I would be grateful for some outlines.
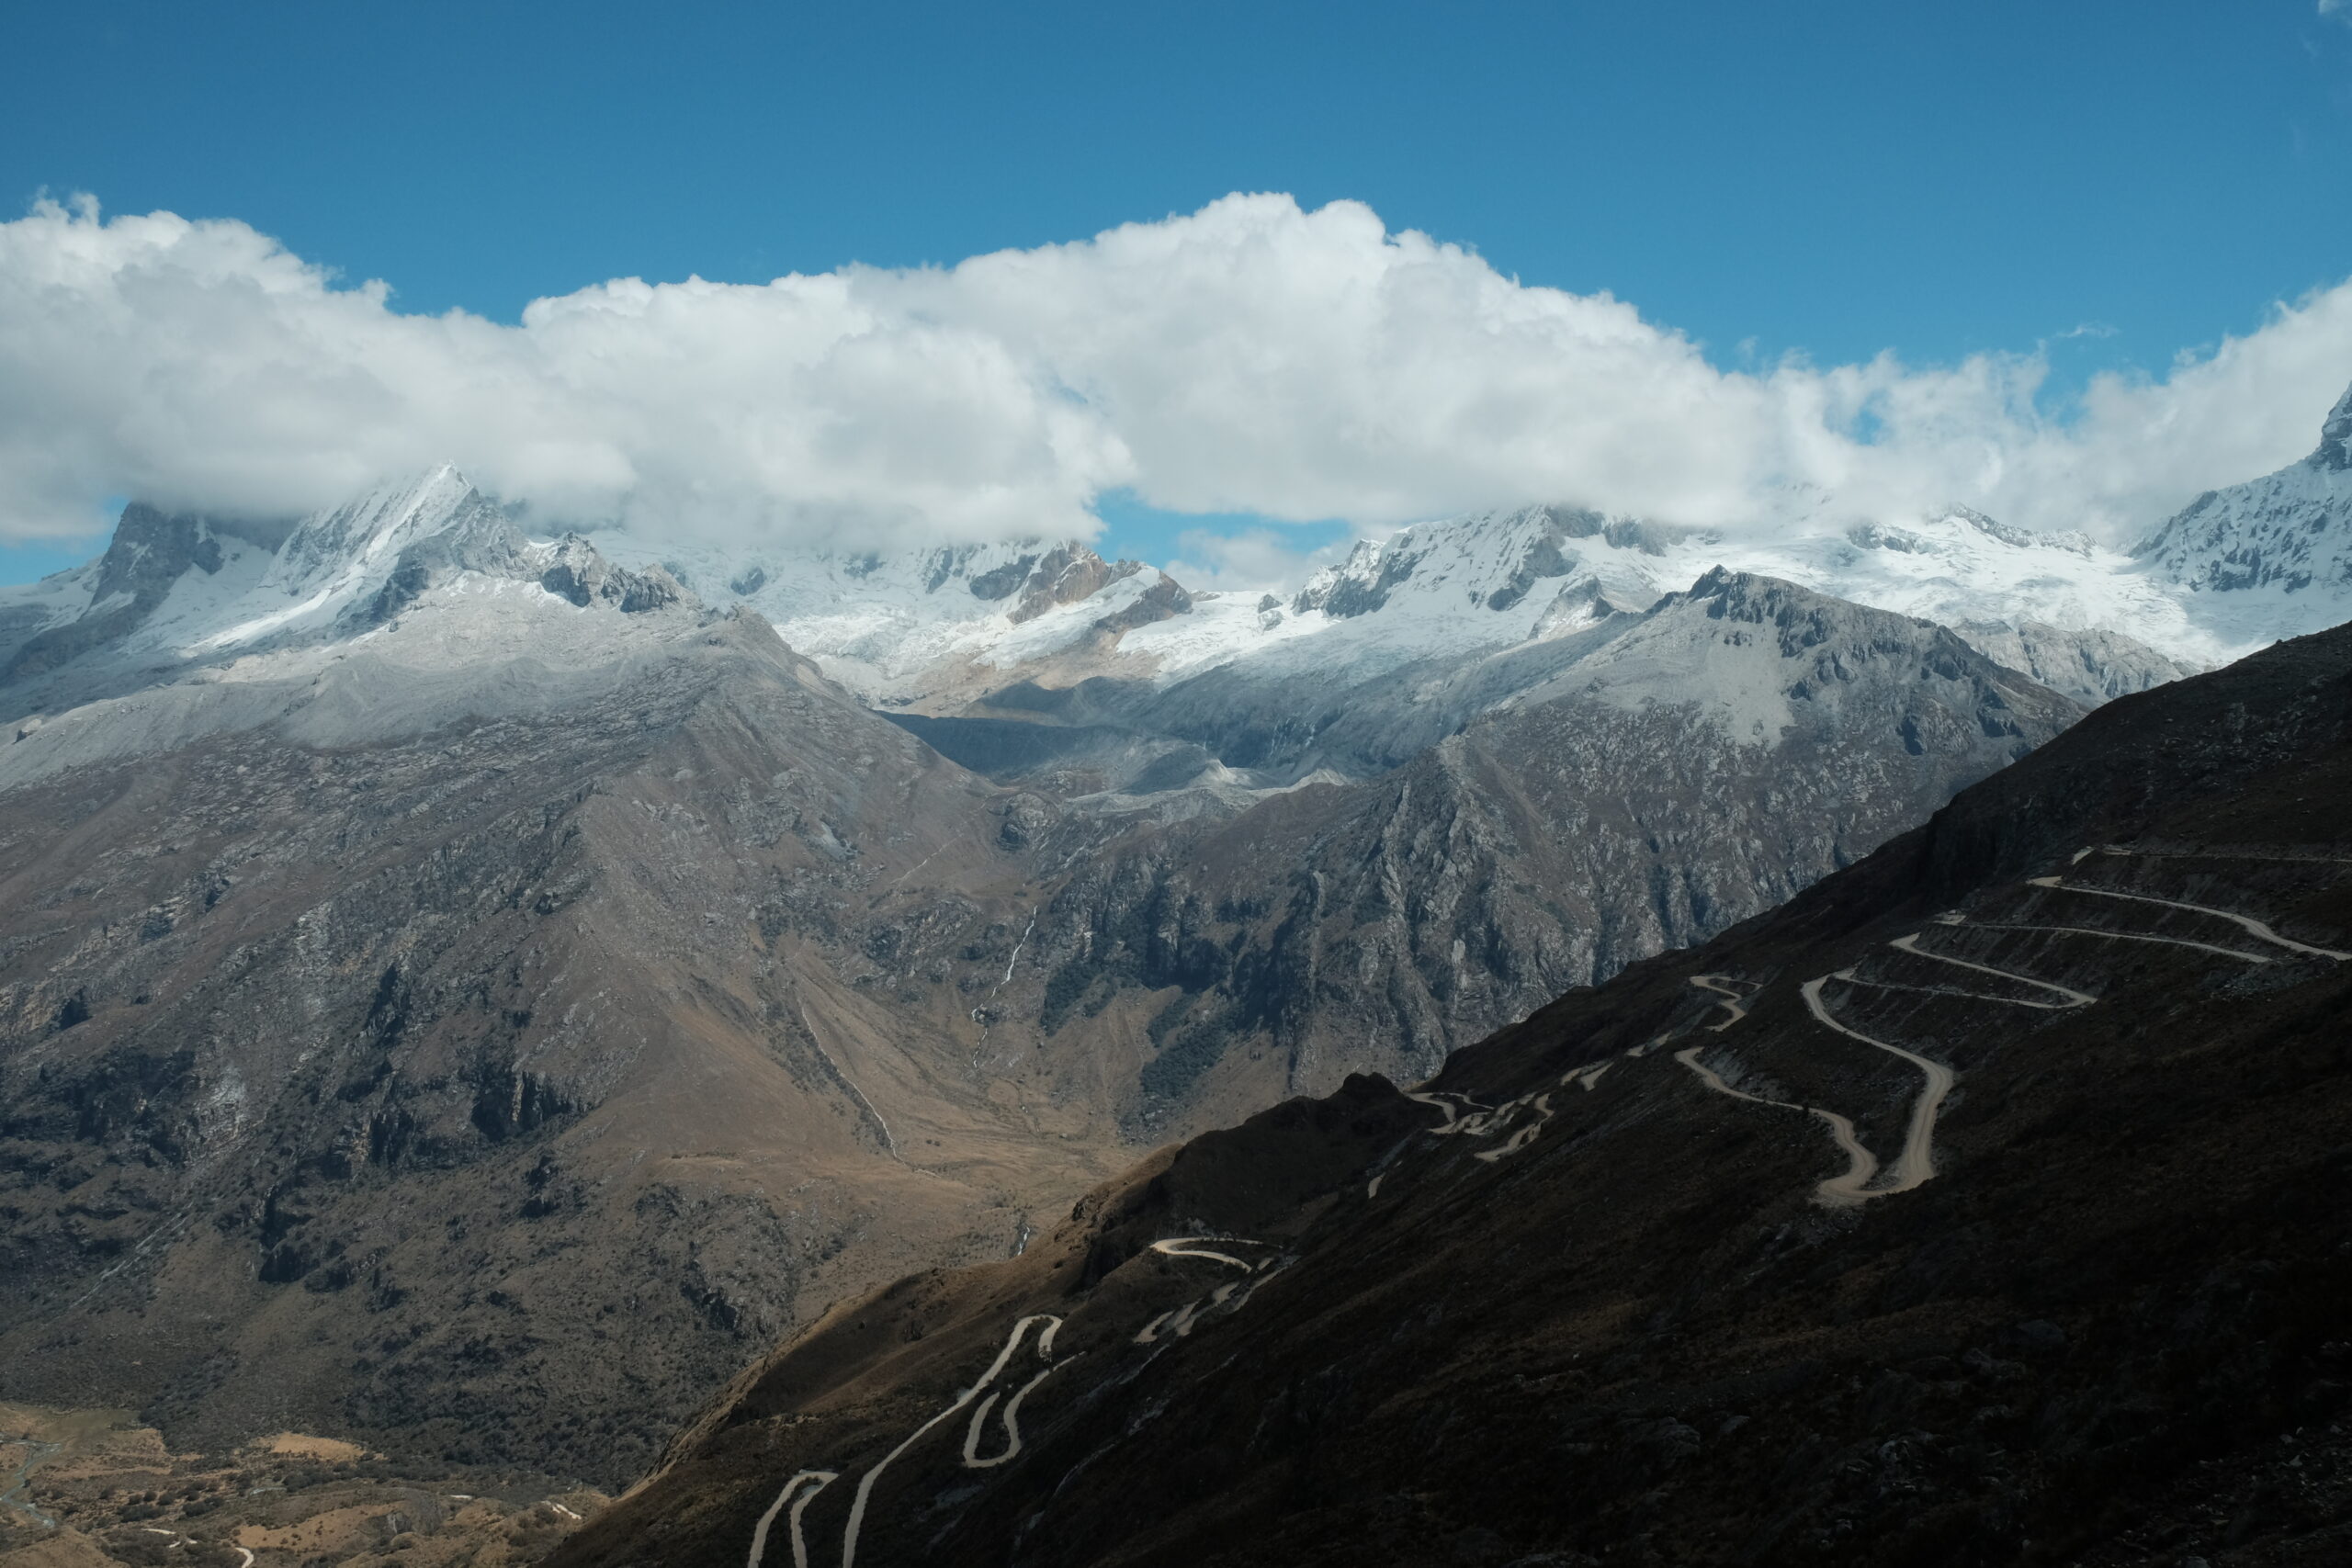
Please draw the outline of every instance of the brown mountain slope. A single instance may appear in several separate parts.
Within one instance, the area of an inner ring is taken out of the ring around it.
[[[1413,1098],[1368,1077],[1163,1156],[1102,1190],[1021,1259],[910,1279],[830,1317],[758,1368],[674,1446],[665,1470],[561,1551],[561,1563],[1656,1563],[2340,1562],[2352,1540],[2352,1359],[2342,1306],[2351,1297],[2352,836],[2352,627],[2283,645],[2223,671],[2113,705],[1861,863],[1701,949],[1649,961],[1456,1056]]]
[[[1007,966],[1029,867],[1001,834],[1005,797],[849,702],[752,616],[680,630],[676,648],[595,695],[557,709],[358,747],[302,746],[254,730],[0,795],[7,966],[0,1004],[0,1382],[19,1400],[136,1404],[180,1440],[220,1445],[289,1426],[396,1441],[403,1451],[624,1480],[744,1357],[831,1299],[926,1260],[1007,1255],[1038,1197],[1059,1205],[1100,1176],[1107,1138],[966,1066],[964,1007]],[[905,958],[937,971],[922,995],[859,984],[868,919],[918,910]]]

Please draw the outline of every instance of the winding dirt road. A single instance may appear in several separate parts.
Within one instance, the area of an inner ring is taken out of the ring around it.
[[[2228,847],[2197,850],[2177,849],[2143,849],[2122,845],[2099,845],[2079,850],[2070,860],[2070,866],[2096,854],[2124,858],[2160,859],[2200,859],[2306,865],[2318,864],[2352,864],[2352,857],[2297,853]]]
[[[2098,998],[2068,987],[1920,948],[1917,943],[1922,933],[1917,932],[1889,942],[1889,946],[1915,956],[1996,976],[2057,994],[2063,1000],[2052,1003],[1963,992],[1950,993],[1984,1000],[2053,1010],[2064,1010],[2093,1004]],[[1879,984],[1863,980],[1862,984]]]
[[[1828,1010],[1820,990],[1830,980],[1850,981],[1851,968],[1805,982],[1800,992],[1814,1018],[1826,1027],[1909,1062],[1922,1070],[1927,1085],[1914,1105],[1902,1150],[1892,1168],[1894,1180],[1863,1195],[1874,1198],[1911,1190],[1933,1178],[1932,1137],[1935,1121],[1954,1082],[1953,1070],[1906,1048],[1874,1038],[1838,1021]]]
[[[1277,1244],[1235,1235],[1202,1235],[1164,1239],[1151,1244],[1150,1249],[1171,1258],[1197,1258],[1240,1269],[1250,1279],[1224,1282],[1207,1295],[1156,1315],[1133,1337],[1129,1343],[1147,1346],[1157,1343],[1164,1334],[1179,1338],[1187,1337],[1195,1325],[1210,1313],[1229,1303],[1236,1312],[1249,1302],[1261,1285],[1288,1268],[1292,1259],[1273,1256],[1255,1263],[1196,1245],[1204,1242],[1272,1247]],[[1376,1195],[1379,1179],[1374,1177],[1368,1196]]]
[[[1518,1152],[1525,1147],[1536,1138],[1553,1115],[1549,1093],[1534,1096],[1532,1102],[1536,1119],[1511,1134],[1506,1142],[1495,1149],[1478,1152],[1473,1156],[1481,1162],[1493,1163]]]
[[[1802,1111],[1818,1118],[1826,1123],[1838,1148],[1849,1156],[1849,1168],[1843,1174],[1821,1181],[1815,1190],[1825,1201],[1839,1204],[1856,1204],[1873,1195],[1865,1190],[1879,1169],[1877,1158],[1860,1142],[1855,1126],[1848,1118],[1824,1109],[1767,1099],[1737,1089],[1698,1059],[1703,1046],[1692,1046],[1676,1054],[1675,1059],[1694,1071],[1710,1089],[1721,1094],[1757,1104]]]
[[[1229,1254],[1212,1250],[1197,1244],[1207,1242],[1257,1246],[1266,1245],[1248,1238],[1220,1235],[1202,1235],[1170,1238],[1152,1242],[1149,1250],[1172,1258],[1201,1258],[1228,1265],[1247,1272],[1253,1272],[1261,1266]]]
[[[1676,1054],[1713,1090],[1752,1102],[1804,1111],[1825,1120],[1850,1162],[1847,1173],[1822,1183],[1818,1191],[1826,1201],[1850,1203],[1913,1190],[1934,1177],[1933,1134],[1937,1119],[1956,1078],[1951,1069],[1902,1045],[1876,1038],[1838,1019],[1822,993],[1827,983],[1946,995],[2002,1005],[2057,1011],[2087,1007],[2098,998],[2071,987],[1920,947],[1921,931],[1888,942],[1895,951],[2046,992],[2054,1001],[1865,978],[1851,966],[1804,983],[1800,992],[1813,1019],[1824,1027],[1905,1060],[1920,1069],[1925,1081],[1908,1121],[1903,1148],[1883,1185],[1875,1185],[1877,1163],[1857,1138],[1851,1121],[1819,1108],[1765,1100],[1735,1089],[1699,1060],[1699,1047]],[[2026,886],[2192,912],[2230,921],[2253,937],[2292,953],[2340,961],[2352,960],[2352,954],[2290,939],[2254,917],[2190,902],[2068,882],[2059,874],[2027,879]],[[2075,926],[2047,926],[2020,922],[1973,922],[1956,912],[1938,918],[1943,926],[2077,935],[2178,946],[2253,964],[2270,964],[2272,958],[2185,938]],[[1718,1032],[1746,1015],[1724,976],[1692,976],[1690,984],[1725,997],[1736,1014],[1712,1029]],[[2095,847],[2075,855],[2073,864],[2095,853],[2120,855],[2135,852],[2114,847]]]
[[[1483,1115],[1490,1113],[1495,1108],[1487,1106],[1466,1095],[1449,1091],[1425,1091],[1417,1089],[1404,1092],[1404,1098],[1437,1110],[1446,1118],[1440,1127],[1430,1130],[1442,1134],[1449,1134],[1464,1130]]]
[[[2224,919],[2239,926],[2258,939],[2299,953],[2327,958],[2338,962],[2352,961],[2352,953],[2303,943],[2283,936],[2260,920],[2233,912],[2187,902],[2067,882],[2056,875],[2028,879],[2028,886],[2186,910]]]
[[[777,1516],[790,1504],[788,1525],[795,1568],[808,1568],[808,1557],[800,1517],[815,1496],[839,1476],[834,1471],[804,1470],[792,1476],[756,1524],[746,1568],[760,1568],[765,1551],[768,1536]],[[814,1482],[803,1491],[803,1483]],[[251,1568],[250,1558],[243,1568]]]
[[[1745,1001],[1753,992],[1744,993],[1735,989],[1729,976],[1718,975],[1690,976],[1688,983],[1693,987],[1720,996],[1724,998],[1719,1005],[1726,1010],[1728,1016],[1721,1022],[1708,1026],[1711,1032],[1721,1032],[1747,1017]]]
[[[1814,1020],[1830,1030],[1898,1057],[1919,1068],[1925,1081],[1909,1117],[1903,1145],[1883,1185],[1874,1185],[1879,1169],[1849,1119],[1820,1108],[1765,1100],[1736,1091],[1697,1060],[1696,1048],[1678,1054],[1677,1058],[1701,1074],[1712,1089],[1740,1098],[1808,1111],[1826,1121],[1839,1147],[1849,1155],[1849,1171],[1821,1183],[1816,1190],[1825,1201],[1846,1205],[1911,1190],[1934,1178],[1933,1133],[1940,1110],[1955,1083],[1953,1069],[1904,1046],[1868,1034],[1837,1019],[1821,993],[1828,982],[1955,996],[1998,1004],[2060,1011],[2090,1005],[2098,998],[2068,987],[1924,949],[1916,932],[1891,941],[1887,945],[1906,953],[2047,991],[2061,998],[2053,1002],[1865,979],[1851,966],[1804,983],[1799,992]]]
[[[1199,1320],[1231,1299],[1240,1288],[1240,1281],[1229,1281],[1220,1285],[1208,1295],[1158,1315],[1134,1337],[1130,1343],[1146,1346],[1155,1343],[1164,1332],[1175,1337],[1187,1337]]]
[[[903,1441],[881,1457],[883,1461],[858,1478],[858,1494],[849,1501],[849,1525],[842,1532],[842,1568],[855,1568],[858,1558],[858,1535],[865,1527],[865,1506],[872,1500],[875,1483],[904,1453],[940,1425],[986,1392],[988,1386],[1001,1376],[1030,1329],[1030,1324],[1046,1324],[1037,1336],[1037,1355],[1049,1358],[1054,1352],[1054,1335],[1061,1326],[1061,1319],[1041,1311],[1014,1323],[1012,1331],[1004,1339],[1004,1347],[975,1384],[955,1395],[955,1404],[915,1428]],[[793,1515],[793,1568],[799,1568],[799,1515]],[[752,1543],[752,1556],[743,1568],[760,1568],[760,1548],[768,1543],[763,1535]],[[996,1461],[1001,1464],[1012,1455],[1004,1455]],[[774,1506],[769,1506],[769,1517],[774,1517]],[[783,1495],[778,1495],[775,1502],[783,1502]]]
[[[1674,1053],[1710,1091],[1752,1104],[1803,1112],[1825,1123],[1848,1168],[1817,1183],[1816,1195],[1825,1204],[1851,1205],[1914,1190],[1936,1176],[1933,1139],[1938,1118],[1957,1080],[1952,1069],[1905,1046],[1875,1037],[1838,1019],[1823,993],[1828,983],[1920,992],[2057,1012],[2090,1006],[2098,998],[2075,987],[1925,949],[1917,931],[1886,943],[1906,955],[1995,977],[2046,995],[2049,1000],[1864,978],[1851,966],[1804,982],[1799,990],[1811,1019],[1822,1027],[1909,1063],[1923,1075],[1896,1159],[1884,1168],[1860,1139],[1852,1119],[1820,1107],[1772,1100],[1735,1088],[1702,1059],[1702,1045]],[[859,1479],[844,1529],[840,1568],[854,1568],[863,1523],[876,1483],[887,1470],[934,1429],[970,1409],[959,1455],[965,1469],[989,1471],[1024,1451],[1018,1415],[1023,1400],[1060,1366],[1051,1349],[1062,1319],[1041,1313],[1018,1319],[993,1361],[972,1384],[888,1452]],[[1154,1240],[1148,1249],[1171,1258],[1196,1258],[1239,1272],[1206,1295],[1157,1315],[1130,1342],[1145,1347],[1184,1337],[1211,1312],[1244,1305],[1261,1284],[1288,1265],[1276,1256],[1255,1261],[1236,1250],[1275,1245],[1238,1236],[1202,1235]],[[1441,1123],[1423,1130],[1430,1135],[1510,1136],[1474,1157],[1491,1164],[1530,1145],[1555,1116],[1551,1092],[1531,1092],[1494,1107],[1465,1094],[1422,1088],[1405,1096],[1439,1112]],[[2028,879],[2026,886],[2199,914],[2229,921],[2253,938],[2286,952],[2346,963],[2352,954],[2296,941],[2249,916],[2185,901],[2085,885],[2053,875]],[[773,1529],[783,1517],[792,1541],[794,1568],[809,1568],[801,1519],[808,1506],[840,1476],[837,1472],[811,1469],[795,1473],[757,1522],[745,1568],[761,1568]],[[2072,935],[2181,947],[2251,964],[2276,963],[2273,957],[2181,937],[2085,927],[1970,920],[1957,911],[1937,919],[1944,926]],[[1717,1035],[1743,1021],[1761,987],[1713,974],[1689,976],[1688,983],[1718,998],[1724,1018],[1702,1027]],[[1033,1327],[1041,1325],[1033,1347],[1042,1365],[1009,1396],[996,1387]],[[1594,1089],[1610,1063],[1570,1069],[1555,1087]],[[1672,1040],[1671,1031],[1621,1053],[1635,1059]],[[1002,1430],[1001,1448],[992,1455],[981,1452],[991,1417]],[[1390,1161],[1384,1157],[1367,1184],[1366,1198],[1377,1197]],[[2107,846],[2076,855],[2132,853]],[[1389,1155],[1392,1159],[1417,1134],[1408,1134]]]
[[[2111,931],[2087,927],[2035,925],[2019,922],[1968,921],[1977,930],[2045,932],[2185,947],[2257,964],[2267,964],[2275,961],[2269,956],[2175,937]],[[1963,922],[1954,919],[1944,923],[1959,924]]]
[[[971,1419],[963,1448],[962,1460],[966,1469],[986,1469],[999,1466],[1019,1454],[1023,1446],[1017,1416],[1020,1404],[1036,1386],[1066,1362],[1058,1361],[1047,1364],[1011,1396],[999,1416],[1007,1442],[1002,1451],[991,1458],[981,1458],[978,1451],[987,1416],[999,1397],[997,1393],[989,1393]]]
[[[1699,1058],[1704,1046],[1692,1046],[1676,1053],[1674,1059],[1695,1073],[1708,1089],[1731,1098],[1768,1107],[1796,1111],[1820,1119],[1828,1129],[1838,1148],[1848,1156],[1848,1169],[1817,1184],[1816,1194],[1822,1202],[1851,1206],[1881,1194],[1869,1190],[1879,1170],[1879,1161],[1860,1141],[1855,1124],[1844,1115],[1818,1107],[1772,1100],[1737,1089]],[[1721,1022],[1708,1026],[1710,1032],[1721,1032],[1747,1017],[1746,1000],[1756,993],[1733,990],[1729,976],[1691,976],[1689,984],[1725,998],[1722,1005],[1730,1015]],[[1832,1022],[1832,1027],[1849,1033],[1854,1032]]]

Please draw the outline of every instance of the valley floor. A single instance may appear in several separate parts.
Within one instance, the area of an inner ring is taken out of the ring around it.
[[[0,1499],[0,1568],[102,1568],[110,1563],[177,1568],[516,1568],[537,1562],[609,1503],[594,1489],[527,1472],[401,1464],[335,1439],[284,1432],[223,1454],[174,1452],[158,1431],[121,1410],[58,1410],[0,1404],[0,1478],[15,1483]]]

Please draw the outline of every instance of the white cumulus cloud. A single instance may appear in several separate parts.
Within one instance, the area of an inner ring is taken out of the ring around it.
[[[2205,488],[2267,471],[2311,448],[2320,416],[2352,378],[2352,283],[2276,307],[2262,326],[2149,380],[2099,378],[2062,422],[2036,402],[2046,367],[2035,353],[1911,367],[1888,355],[1862,365],[1721,371],[1687,338],[1615,299],[1521,285],[1465,249],[1386,228],[1369,208],[1345,201],[1306,212],[1287,196],[1235,196],[1190,215],[1121,227],[1082,242],[978,256],[949,269],[844,269],[758,285],[616,281],[531,305],[514,327],[464,314],[403,315],[381,284],[349,288],[245,224],[45,204],[0,229],[0,537],[79,531],[107,494],[220,511],[286,513],[334,502],[380,476],[447,459],[542,518],[796,538],[1093,533],[1092,498],[1121,486],[1159,508],[1381,526],[1479,506],[1553,500],[1715,526],[1772,525],[1796,495],[1829,495],[1837,511],[1889,513],[1960,500],[2026,525],[2130,533]]]

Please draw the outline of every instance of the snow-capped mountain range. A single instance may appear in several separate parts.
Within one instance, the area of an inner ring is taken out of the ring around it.
[[[1800,498],[1783,529],[1722,534],[1553,505],[1498,511],[1416,525],[1357,547],[1295,592],[1185,593],[1147,569],[1110,568],[1093,595],[1066,598],[1046,614],[1008,598],[1010,576],[1054,565],[1041,544],[994,546],[901,559],[682,551],[616,533],[593,536],[607,556],[647,566],[664,561],[707,600],[741,599],[775,622],[787,639],[871,703],[922,712],[952,712],[1026,666],[1129,675],[1166,686],[1227,664],[1286,672],[1345,668],[1361,679],[1431,659],[1501,650],[1581,629],[1612,610],[1638,612],[1718,566],[1781,578],[1843,599],[1941,623],[1991,656],[2092,703],[2236,658],[2268,642],[2338,623],[2352,610],[2352,391],[2328,416],[2318,451],[2281,472],[2203,496],[2132,550],[2012,527],[1963,505],[1897,521],[1839,517],[1830,497]],[[1124,623],[1107,659],[1104,619]]]
[[[1777,576],[1843,598],[1936,621],[2014,659],[2030,644],[2047,662],[2025,671],[2094,702],[2223,660],[2234,649],[2194,618],[2190,599],[2122,552],[2009,528],[1961,507],[1899,526],[1872,523],[1770,540],[1666,526],[1560,506],[1531,506],[1419,525],[1355,548],[1296,591],[1193,593],[1132,562],[1097,568],[1101,589],[1044,607],[1012,596],[1007,582],[1054,573],[1054,547],[1039,543],[987,546],[895,558],[686,550],[616,532],[590,536],[613,559],[669,569],[709,603],[743,602],[774,621],[790,642],[876,706],[950,714],[1024,673],[1050,685],[1102,673],[1170,685],[1228,664],[1288,674],[1343,669],[1361,680],[1426,660],[1498,651],[1580,630],[1613,611],[1639,612],[1719,566]]]
[[[1645,609],[1718,567],[1777,577],[1842,599],[1933,621],[2053,688],[2094,704],[2352,615],[2352,392],[2346,392],[2311,457],[2276,474],[2202,496],[2132,551],[2013,528],[1963,506],[1899,521],[1839,518],[1826,497],[1777,533],[1716,533],[1553,505],[1491,512],[1416,525],[1356,547],[1294,592],[1193,592],[1152,567],[1104,560],[1081,544],[1027,541],[859,555],[680,544],[615,530],[537,541],[450,468],[387,485],[287,529],[129,508],[109,551],[88,565],[0,594],[0,690],[16,722],[161,682],[220,682],[311,669],[329,646],[367,640],[432,593],[475,605],[446,625],[426,662],[462,659],[501,623],[548,625],[594,610],[642,611],[677,602],[760,613],[797,649],[870,706],[914,716],[1052,716],[1004,694],[1107,677],[1134,703],[1218,671],[1227,682],[1356,690],[1401,671],[1481,687],[1476,707],[1512,694],[1466,670],[1527,664],[1527,650]],[[546,658],[576,661],[577,629],[548,643]]]

